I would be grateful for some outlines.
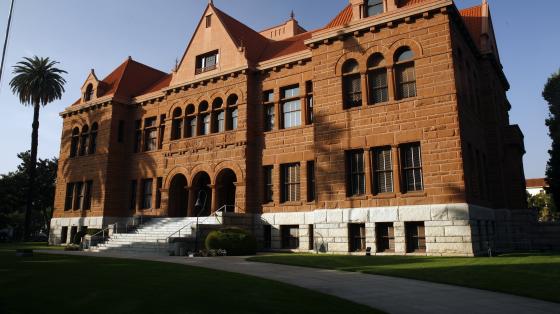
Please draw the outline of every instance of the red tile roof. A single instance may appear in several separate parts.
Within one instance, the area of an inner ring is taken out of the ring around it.
[[[546,183],[545,178],[538,178],[534,179],[527,179],[526,182],[526,187],[529,188],[539,188],[546,187],[550,186]]]
[[[113,96],[123,99],[129,99],[144,93],[146,89],[165,78],[167,74],[158,70],[128,58],[128,59],[119,66],[100,82],[100,88],[97,97]],[[82,100],[79,100],[72,105],[80,104]]]
[[[480,5],[469,8],[465,9],[459,11],[467,28],[473,39],[479,49],[481,44],[482,24],[482,6]]]
[[[347,25],[351,21],[353,16],[353,12],[352,5],[349,5],[343,9],[331,22],[327,24],[325,28],[334,28],[340,26]]]
[[[307,33],[300,34],[293,37],[278,41],[269,40],[268,44],[265,50],[259,59],[262,61],[268,60],[295,53],[302,51],[308,50],[308,48],[305,44],[304,41],[311,38],[313,32],[305,32]]]

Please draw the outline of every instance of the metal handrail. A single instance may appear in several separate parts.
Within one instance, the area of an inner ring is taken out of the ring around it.
[[[235,212],[236,205],[224,205],[210,215],[206,217],[201,221],[199,221],[198,224],[202,223],[206,221],[210,218],[216,216],[216,218],[219,212],[225,213],[227,212],[227,208],[232,207],[233,207]],[[193,221],[188,223],[182,227],[178,230],[174,232],[167,237],[166,238],[164,243],[169,243],[171,238],[178,234],[180,238],[181,231],[197,223],[196,221]],[[160,240],[156,240],[158,249],[159,252],[159,246]],[[200,214],[204,209],[200,209],[202,210],[198,213]]]
[[[91,249],[91,240],[97,237],[101,234],[103,234],[103,239],[105,239],[105,233],[106,231],[108,235],[109,233],[109,231],[112,227],[114,231],[114,227],[118,225],[118,223],[114,223],[116,224],[111,225],[92,235],[90,237],[88,240],[88,244],[87,249]]]

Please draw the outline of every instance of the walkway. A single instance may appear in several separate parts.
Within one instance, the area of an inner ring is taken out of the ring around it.
[[[269,279],[294,285],[332,295],[376,308],[391,313],[420,313],[441,314],[479,313],[540,314],[560,313],[560,304],[553,303],[505,294],[455,286],[398,278],[358,273],[316,269],[292,266],[250,262],[238,257],[202,258],[191,259],[182,257],[152,256],[139,256],[75,252],[41,251],[41,253],[83,255],[87,256],[125,258],[175,263],[238,273]]]

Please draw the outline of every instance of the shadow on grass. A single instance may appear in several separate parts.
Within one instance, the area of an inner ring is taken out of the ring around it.
[[[0,252],[0,287],[11,287],[4,290],[0,296],[1,313],[100,313],[109,309],[115,313],[262,313],[266,312],[283,313],[313,313],[317,312],[342,313],[379,313],[373,309],[344,300],[290,285],[249,276],[181,265],[155,262],[78,256],[37,254],[31,258],[18,258],[12,253]]]

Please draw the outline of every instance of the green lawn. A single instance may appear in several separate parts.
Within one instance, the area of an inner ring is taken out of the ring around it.
[[[0,249],[0,313],[124,313],[321,313],[380,313],[367,307],[334,297],[290,285],[243,275],[174,264],[129,260],[58,255],[38,254],[31,258],[17,258],[13,252],[5,247]]]
[[[8,251],[12,251],[16,249],[23,249],[44,250],[62,250],[65,248],[62,246],[49,246],[48,243],[44,242],[33,242],[19,243],[15,242],[17,243],[0,243],[0,252],[10,250]]]
[[[490,258],[469,258],[402,256],[354,256],[278,254],[254,257],[248,260],[254,261],[350,271],[416,279],[502,292],[556,302],[560,302],[560,254],[544,254],[540,255],[520,254],[513,254]]]

